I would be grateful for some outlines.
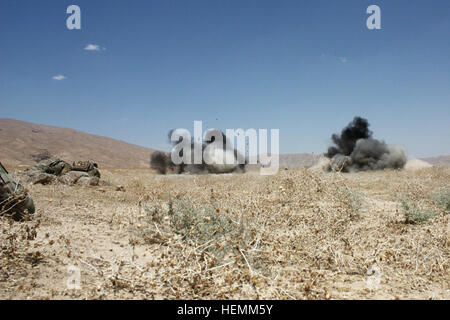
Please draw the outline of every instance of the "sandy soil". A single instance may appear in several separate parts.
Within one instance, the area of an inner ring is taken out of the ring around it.
[[[411,171],[391,171],[342,174],[326,174],[318,170],[295,169],[283,170],[274,176],[260,176],[257,170],[231,175],[175,175],[159,176],[148,170],[102,170],[103,185],[97,187],[67,186],[58,184],[28,186],[38,211],[32,221],[17,223],[4,218],[0,218],[0,299],[415,299],[450,299],[449,244],[450,216],[446,207],[436,199],[450,189],[450,168],[433,167]],[[67,282],[73,277],[68,270],[69,265],[80,269],[80,289],[69,289]],[[425,222],[407,223],[407,217],[417,212],[432,212]]]

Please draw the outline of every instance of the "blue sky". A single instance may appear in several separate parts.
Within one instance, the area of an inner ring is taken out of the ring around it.
[[[168,150],[166,135],[171,128],[186,128],[193,132],[193,120],[202,120],[205,128],[280,128],[280,149],[281,153],[324,152],[329,144],[331,133],[339,131],[356,115],[368,118],[375,136],[388,142],[406,146],[412,156],[432,156],[450,153],[450,4],[449,0],[419,1],[351,1],[200,0],[158,1],[75,1],[51,1],[1,0],[0,5],[0,117],[72,128],[119,139],[149,147]],[[82,29],[69,31],[66,27],[66,9],[71,3],[81,7]],[[367,30],[366,25],[366,9],[371,3],[381,7],[381,30]],[[84,50],[88,44],[98,45],[100,50]],[[64,80],[52,79],[63,74]]]

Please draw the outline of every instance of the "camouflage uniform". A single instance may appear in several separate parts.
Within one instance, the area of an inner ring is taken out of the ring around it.
[[[79,161],[77,162],[73,162],[72,166],[72,170],[75,171],[79,171],[86,172],[90,175],[88,176],[96,177],[100,178],[100,173],[98,169],[98,165],[95,163],[91,161]]]
[[[28,195],[26,191],[23,186],[14,182],[10,177],[8,173],[0,162],[0,216],[5,215],[11,216],[15,220],[21,220],[27,214],[34,214],[35,210],[34,204],[32,199]]]

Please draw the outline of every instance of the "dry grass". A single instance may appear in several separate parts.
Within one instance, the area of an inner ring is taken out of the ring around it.
[[[256,170],[240,175],[178,175],[159,176],[148,170],[102,170],[102,177],[110,184],[100,187],[51,185],[30,187],[37,209],[36,220],[12,224],[6,219],[0,219],[1,236],[0,298],[129,299],[370,299],[449,298],[449,218],[445,192],[450,189],[450,168],[439,167],[410,172],[400,171],[366,172],[351,174],[328,174],[301,169],[283,170],[274,176],[260,176]],[[82,290],[69,290],[66,286],[68,265],[78,266],[81,270]],[[413,224],[408,223],[408,213],[402,202],[408,203],[409,207],[433,212],[433,216]],[[369,271],[375,268],[380,271],[379,287],[368,286]],[[116,192],[118,184],[124,187]]]

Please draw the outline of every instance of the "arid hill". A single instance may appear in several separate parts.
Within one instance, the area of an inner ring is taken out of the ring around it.
[[[98,163],[100,167],[119,168],[148,168],[150,156],[154,150],[110,138],[86,133],[72,129],[37,124],[10,119],[0,119],[0,161],[10,165],[32,165],[41,154],[49,153],[53,156],[60,157],[69,162],[79,160],[87,160],[91,159]]]
[[[442,155],[440,156],[428,158],[423,158],[421,159],[433,165],[450,165],[450,155]]]
[[[114,168],[149,168],[149,161],[151,153],[155,150],[106,137],[86,133],[72,129],[37,124],[11,119],[0,119],[0,161],[6,164],[15,166],[20,165],[32,165],[39,156],[48,153],[60,157],[69,162],[79,160],[95,160],[101,167]],[[321,155],[305,153],[299,154],[280,154],[280,168],[293,168],[310,167],[318,162]],[[450,165],[450,155],[437,157],[422,159],[434,165]],[[259,165],[251,165],[248,167],[259,167]]]

